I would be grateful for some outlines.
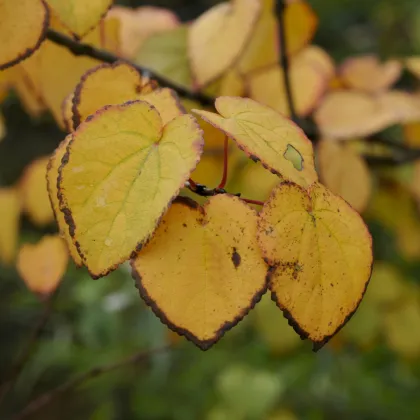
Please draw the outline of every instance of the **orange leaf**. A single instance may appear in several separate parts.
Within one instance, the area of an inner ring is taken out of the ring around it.
[[[31,291],[44,297],[49,295],[55,291],[65,273],[68,262],[68,254],[67,249],[63,240],[57,236],[45,236],[36,244],[24,244],[20,249],[17,264],[17,269],[27,286]]]

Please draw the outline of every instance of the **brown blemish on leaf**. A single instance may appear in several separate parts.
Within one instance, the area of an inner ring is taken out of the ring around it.
[[[231,258],[233,263],[236,269],[237,268],[238,268],[241,263],[241,257],[239,253],[238,253],[236,248],[233,248],[232,258],[231,256]]]

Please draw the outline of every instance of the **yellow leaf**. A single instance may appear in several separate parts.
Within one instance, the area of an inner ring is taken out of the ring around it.
[[[250,198],[261,201],[265,201],[269,196],[274,187],[281,182],[278,176],[268,171],[261,165],[248,159],[244,166],[244,167],[239,170],[237,174],[238,179],[234,187],[234,191],[240,191],[243,197]]]
[[[382,107],[384,107],[392,117],[394,119],[393,123],[405,123],[416,122],[420,120],[420,95],[397,90],[391,90],[383,93],[382,95],[378,96],[378,100]]]
[[[415,294],[411,296],[402,304],[397,309],[386,311],[384,315],[384,332],[389,347],[402,356],[409,359],[417,358],[420,354],[420,335],[413,332],[413,326],[419,325],[420,321],[420,306],[418,300],[418,296]]]
[[[279,55],[278,40],[279,36],[277,19],[274,14],[272,7],[265,7],[262,11],[251,37],[244,50],[236,66],[240,73],[245,74],[279,62]]]
[[[359,212],[364,211],[371,196],[372,184],[370,173],[368,168],[365,162],[358,153],[354,151],[348,143],[340,143],[336,141],[328,140],[323,140],[318,145],[318,149],[319,172],[321,180],[331,191],[345,199],[350,205]]]
[[[314,168],[312,145],[303,132],[290,120],[273,110],[250,99],[231,97],[218,97],[215,106],[220,115],[205,111],[192,110],[205,120],[224,131],[229,137],[233,138],[241,149],[251,158],[261,160],[262,164],[273,172],[302,185],[306,186],[317,180],[317,175]],[[296,159],[290,157],[294,154],[296,155]]]
[[[17,270],[27,286],[31,291],[44,297],[54,292],[65,273],[68,262],[68,253],[64,241],[57,236],[45,236],[36,244],[24,244],[20,249],[17,264]]]
[[[62,104],[62,119],[64,124],[64,128],[67,133],[70,133],[74,131],[73,124],[73,103],[74,93],[70,93],[64,100]]]
[[[347,59],[341,66],[340,70],[341,78],[345,85],[349,87],[370,93],[376,93],[384,91],[397,81],[401,74],[402,70],[402,66],[400,62],[396,60],[391,60],[381,63],[376,55],[364,55],[362,56]]]
[[[154,106],[160,114],[164,125],[176,117],[182,114],[183,110],[174,91],[167,88],[152,90],[149,80],[142,78],[135,68],[123,62],[117,62],[114,64],[102,64],[89,70],[82,78],[75,90],[72,109],[73,113],[73,126],[76,127],[90,115],[94,114],[99,109],[107,105],[117,105],[132,100],[143,100]]]
[[[90,0],[87,2],[84,0],[46,0],[49,5],[54,11],[60,20],[76,37],[80,38],[84,36],[99,24],[100,20],[104,17],[114,0]]]
[[[30,56],[36,50],[37,50],[45,37],[49,21],[48,9],[42,0],[19,0],[15,1],[7,0],[0,0],[0,70],[14,65]]]
[[[241,54],[254,30],[260,11],[260,2],[256,0],[233,0],[229,3],[222,3],[215,6],[206,12],[193,22],[189,30],[188,41],[188,48],[192,70],[196,83],[200,87],[214,80],[235,63],[239,59]]]
[[[261,301],[256,307],[251,316],[253,315],[255,320],[255,328],[258,335],[267,345],[269,347],[270,351],[278,355],[283,355],[291,352],[300,346],[302,341],[289,324],[287,320],[278,309],[268,294],[267,294],[262,297]]]
[[[414,148],[419,147],[420,147],[420,121],[418,122],[414,122],[408,123],[403,126],[404,138],[404,142],[409,146]]]
[[[141,76],[135,68],[123,62],[117,62],[114,64],[101,64],[88,70],[82,77],[75,89],[73,103],[73,126],[76,127],[90,115],[94,114],[99,109],[106,105],[121,104],[133,99],[139,93],[144,82]]]
[[[6,264],[10,264],[14,261],[18,237],[19,224],[21,209],[21,204],[19,194],[17,190],[13,188],[0,188],[0,261]]]
[[[277,303],[302,338],[308,338],[313,341],[315,350],[320,348],[341,328],[354,312],[361,301],[371,274],[372,258],[372,246],[370,234],[359,215],[343,200],[318,183],[314,183],[309,189],[305,190],[293,183],[282,183],[274,189],[270,198],[265,204],[261,212],[258,227],[258,240],[266,260],[272,268],[269,283],[269,287]]]
[[[152,35],[146,39],[135,58],[135,62],[150,69],[176,83],[184,87],[191,88],[192,84],[192,79],[188,55],[187,54],[187,43],[188,27],[184,25],[171,30]]]
[[[62,110],[63,102],[74,90],[82,75],[89,69],[97,65],[98,61],[89,57],[75,56],[64,47],[58,46],[50,41],[46,40],[40,49],[30,59],[32,66],[31,68],[24,68],[28,71],[34,85],[38,86],[46,105],[48,106],[58,124],[63,128],[65,128],[62,118]],[[102,48],[102,43],[115,35],[115,26],[111,20],[106,19],[101,26],[92,31],[83,41],[88,44]],[[26,60],[23,65],[27,63]],[[111,43],[114,44],[115,40]]]
[[[293,57],[294,61],[298,60],[310,62],[314,66],[324,75],[325,79],[329,81],[335,76],[335,64],[333,60],[329,54],[323,49],[316,45],[310,45],[300,51],[294,58]]]
[[[111,8],[110,12],[108,16],[116,17],[121,23],[120,31],[121,39],[121,55],[128,58],[133,58],[147,38],[154,34],[176,28],[179,24],[179,20],[172,11],[162,8],[150,6],[145,6],[134,9],[128,7],[116,6]]]
[[[58,192],[57,188],[58,172],[62,159],[66,152],[66,149],[72,137],[69,134],[60,144],[51,156],[48,162],[47,169],[47,185],[51,206],[53,210],[56,221],[58,225],[60,234],[66,242],[70,254],[72,258],[77,266],[82,266],[83,263],[75,245],[74,245],[69,232],[69,228],[65,221],[65,216],[60,210],[59,202],[57,194]]]
[[[405,64],[408,70],[414,75],[419,78],[420,78],[420,57],[418,56],[414,56],[410,57],[405,60]]]
[[[198,162],[203,146],[202,133],[192,115],[181,115],[163,127],[161,118],[155,108],[142,100],[106,107],[96,113],[92,119],[81,124],[73,134],[59,171],[59,201],[71,234],[84,263],[94,278],[105,275],[116,267],[144,244],[153,233],[159,220]]]
[[[296,59],[291,59],[290,72],[290,77],[292,93],[297,114],[301,116],[307,116],[317,104],[327,87],[328,80],[320,69],[308,59],[300,60],[297,55]],[[283,78],[283,68],[278,64],[250,74],[247,80],[251,98],[257,101],[273,108],[283,114],[289,116],[290,114],[287,96]]]
[[[151,242],[144,248],[132,262],[133,273],[142,297],[160,319],[173,330],[186,337],[202,349],[206,350],[223,336],[225,332],[238,323],[259,300],[266,289],[266,280],[267,268],[262,258],[255,238],[257,217],[255,212],[238,198],[225,195],[211,197],[204,207],[187,198],[177,199],[163,220]]]
[[[285,28],[288,54],[293,55],[299,51],[311,41],[316,31],[318,24],[318,18],[307,1],[301,0],[289,0],[285,10]]]
[[[346,139],[354,137],[363,137],[382,130],[396,122],[395,115],[376,98],[362,92],[347,90],[336,90],[328,93],[323,99],[320,105],[314,114],[315,121],[324,137],[340,139]]]
[[[48,195],[46,176],[47,170],[48,158],[44,158],[40,158],[30,163],[26,168],[21,180],[19,187],[22,198],[23,209],[27,214],[33,223],[39,226],[44,226],[50,223],[55,219]]]

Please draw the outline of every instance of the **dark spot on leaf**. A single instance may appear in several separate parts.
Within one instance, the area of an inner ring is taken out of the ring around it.
[[[238,268],[241,263],[241,257],[237,251],[236,247],[235,249],[234,247],[233,250],[232,256],[231,258],[233,263],[236,269],[237,268]]]

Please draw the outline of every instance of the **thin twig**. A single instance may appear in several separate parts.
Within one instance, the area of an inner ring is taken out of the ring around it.
[[[87,381],[102,375],[106,373],[114,371],[123,367],[136,364],[141,362],[153,355],[169,350],[172,345],[166,345],[159,348],[144,351],[136,353],[128,358],[122,360],[108,365],[100,366],[90,369],[90,370],[75,377],[53,389],[45,393],[33,400],[19,413],[11,420],[21,420],[41,409],[50,403],[59,396],[72,391]]]
[[[283,70],[282,72],[283,76],[283,83],[285,88],[289,111],[291,119],[296,123],[298,123],[299,119],[297,115],[294,101],[292,92],[290,76],[290,66],[287,48],[286,30],[285,19],[285,11],[286,7],[285,0],[277,0],[278,23],[279,27],[280,61],[281,66]]]
[[[244,198],[241,198],[243,201],[249,204],[253,204],[257,205],[264,206],[264,202],[257,200],[248,199]]]
[[[131,61],[122,58],[106,50],[100,49],[87,44],[81,43],[74,39],[52,29],[48,29],[46,37],[51,41],[68,49],[76,56],[86,56],[111,64],[120,61],[124,61],[134,67],[141,74],[147,75],[151,78],[157,81],[160,86],[170,88],[177,92],[179,96],[199,102],[203,106],[214,106],[214,98],[213,98],[202,93],[189,90],[171,81],[149,69],[141,66]]]
[[[13,387],[22,370],[29,359],[36,345],[37,341],[50,317],[52,310],[54,297],[57,295],[57,289],[53,294],[49,296],[45,302],[45,306],[40,318],[31,331],[27,342],[20,354],[17,360],[13,365],[9,373],[6,377],[0,388],[0,405],[6,396]]]

